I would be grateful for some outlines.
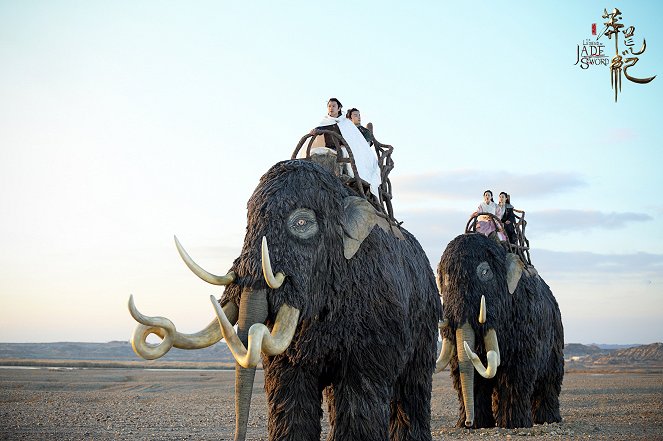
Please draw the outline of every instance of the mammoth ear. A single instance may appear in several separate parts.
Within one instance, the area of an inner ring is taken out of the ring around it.
[[[377,222],[375,209],[369,202],[362,198],[354,196],[350,196],[345,198],[343,202],[344,206],[343,214],[341,220],[341,224],[343,232],[344,255],[346,259],[352,258],[359,248],[364,239],[368,236]]]
[[[522,274],[523,270],[523,263],[517,255],[513,253],[508,253],[506,261],[507,263],[507,280],[509,293],[513,294],[515,291]]]
[[[344,251],[344,255],[346,259],[352,258],[358,250],[364,240],[370,233],[376,224],[386,232],[390,233],[399,240],[405,240],[404,235],[396,225],[392,225],[387,219],[379,215],[374,207],[365,199],[355,196],[350,196],[345,198],[343,202],[344,206],[343,214],[341,220],[341,226],[343,231]]]

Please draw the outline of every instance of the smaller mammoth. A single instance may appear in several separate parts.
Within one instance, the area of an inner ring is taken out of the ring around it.
[[[563,329],[559,307],[549,287],[531,266],[526,268],[517,255],[506,252],[502,246],[481,234],[463,234],[451,241],[444,252],[438,267],[438,282],[443,298],[445,326],[441,328],[443,343],[436,371],[441,371],[450,363],[454,386],[458,394],[460,415],[457,425],[476,428],[499,426],[505,428],[530,427],[534,424],[560,422],[559,399],[564,370],[563,347]]]

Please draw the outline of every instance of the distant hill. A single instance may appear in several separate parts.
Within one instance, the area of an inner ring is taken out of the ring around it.
[[[618,349],[608,349],[602,348],[597,345],[566,344],[564,349],[565,357],[565,369],[569,371],[578,370],[599,370],[620,371],[630,370],[659,371],[663,368],[663,343],[646,344]]]
[[[639,344],[608,344],[590,343],[590,345],[596,346],[602,349],[612,350],[613,349],[622,349],[634,347],[638,346],[642,346]]]
[[[205,349],[191,350],[172,349],[163,357],[155,361],[145,361],[136,355],[128,341],[113,341],[106,343],[66,342],[50,343],[0,343],[0,365],[52,365],[63,366],[70,365],[95,367],[125,365],[141,368],[147,367],[214,368],[232,368],[235,362],[226,344],[221,342]],[[607,349],[594,345],[571,343],[564,346],[565,368],[569,370],[607,369],[612,370],[637,369],[663,369],[663,342],[618,349]]]
[[[564,354],[565,358],[578,357],[584,357],[590,355],[601,354],[605,354],[609,353],[609,350],[603,349],[598,346],[594,344],[590,345],[586,345],[575,343],[570,343],[564,345]]]
[[[142,361],[140,357],[134,353],[130,343],[126,341],[114,341],[106,343],[66,342],[48,343],[0,343],[0,366],[3,359],[75,360],[94,361],[106,360],[117,361]],[[195,350],[185,350],[173,348],[163,357],[159,360],[166,362],[206,362],[235,363],[226,344],[221,342],[207,348]]]
[[[654,344],[640,346],[624,349],[619,349],[612,351],[606,355],[600,355],[593,357],[593,363],[598,364],[630,364],[663,362],[663,343],[652,343]]]

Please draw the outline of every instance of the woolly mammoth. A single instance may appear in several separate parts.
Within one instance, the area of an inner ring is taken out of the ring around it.
[[[451,241],[444,252],[438,267],[438,283],[443,297],[445,326],[441,332],[443,338],[442,349],[436,371],[440,371],[450,363],[454,387],[457,391],[460,405],[459,427],[464,426],[477,428],[498,426],[506,428],[530,427],[535,423],[561,422],[558,399],[563,377],[563,330],[559,308],[551,290],[531,266],[526,268],[515,254],[507,253],[502,246],[481,234],[464,234]]]
[[[132,339],[135,351],[144,358],[156,358],[172,347],[199,348],[215,343],[223,336],[236,359],[236,441],[245,436],[255,366],[262,359],[268,405],[269,440],[316,440],[320,439],[323,392],[328,400],[332,440],[430,440],[430,406],[432,374],[435,366],[438,322],[441,316],[441,305],[432,269],[420,245],[412,235],[379,216],[371,204],[344,185],[335,175],[308,159],[279,162],[264,175],[248,203],[248,223],[243,249],[226,276],[216,276],[200,268],[177,243],[181,255],[191,270],[208,283],[226,285],[220,304],[212,299],[219,318],[198,334],[180,334],[167,318],[142,316],[130,299],[131,314],[140,322]],[[158,346],[146,343],[145,338],[152,332],[164,338]]]

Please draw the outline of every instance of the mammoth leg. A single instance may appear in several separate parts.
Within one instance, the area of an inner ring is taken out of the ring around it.
[[[495,422],[497,426],[504,428],[524,428],[533,426],[531,399],[534,384],[527,379],[532,378],[531,372],[516,368],[509,369],[504,370],[509,374],[499,375],[496,386],[493,407],[495,411]]]
[[[389,426],[390,434],[390,440],[395,441],[415,440],[428,441],[432,440],[430,429],[431,406],[430,401],[431,381],[429,378],[417,383],[413,381],[413,376],[411,375],[406,379],[401,379],[395,387],[395,393],[390,406],[391,413]]]
[[[426,334],[436,338],[420,339],[411,359],[405,367],[394,388],[394,395],[391,402],[390,433],[390,441],[401,441],[408,440],[427,441],[431,440],[430,422],[431,418],[431,405],[432,373],[435,368],[435,363],[431,363],[437,350],[437,337],[433,331]]]
[[[475,381],[475,415],[474,428],[488,428],[495,427],[495,421],[492,410],[492,398],[494,381],[492,379],[488,380],[478,377]]]
[[[493,391],[495,386],[495,382],[494,378],[486,379],[479,375],[475,375],[474,392],[474,403],[475,411],[474,428],[488,428],[495,427],[495,421],[492,408],[493,396]],[[477,346],[476,348],[482,363],[487,366],[486,351],[483,339],[477,339]]]
[[[283,354],[265,359],[265,388],[269,410],[268,419],[269,440],[298,441],[319,441],[321,432],[322,404],[322,392],[317,378],[311,372],[289,363],[287,355]]]
[[[532,410],[534,422],[536,424],[550,423],[562,421],[559,408],[559,395],[561,391],[561,387],[563,375],[563,358],[561,364],[559,359],[560,357],[553,353],[547,365],[549,370],[546,374],[539,378],[535,386],[532,398]]]
[[[392,388],[386,385],[369,380],[366,376],[354,375],[349,375],[333,386],[334,425],[331,429],[328,441],[343,440],[381,441],[389,439],[388,431],[390,411],[390,399],[392,395]]]
[[[560,387],[555,384],[550,384],[544,381],[537,383],[535,392],[532,398],[532,404],[533,422],[536,424],[553,423],[562,421],[559,408],[559,400],[558,396]]]

